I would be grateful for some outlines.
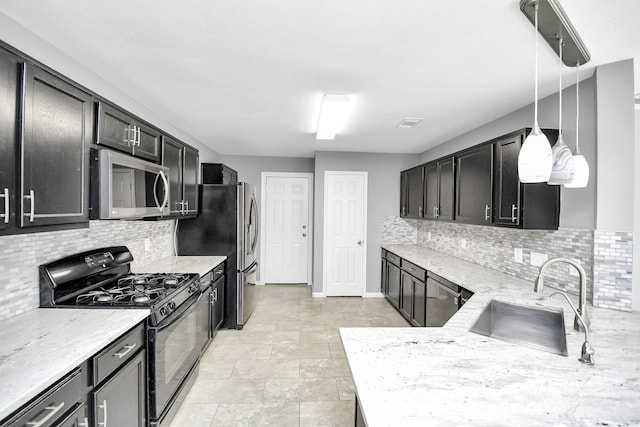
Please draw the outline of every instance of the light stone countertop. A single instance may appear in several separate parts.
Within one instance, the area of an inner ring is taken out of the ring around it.
[[[595,365],[589,366],[577,361],[585,334],[573,331],[573,311],[561,297],[550,298],[553,289],[547,288],[542,296],[533,292],[533,284],[462,260],[414,245],[381,245],[395,254],[475,292],[473,296],[443,328],[341,328],[340,332],[362,410],[369,427],[443,425],[471,426],[606,425],[640,425],[640,314],[598,309],[588,305],[587,311],[591,319],[590,341],[595,351]],[[564,357],[475,334],[468,331],[491,298],[534,306],[561,307],[564,311],[569,357]]]
[[[149,309],[84,309],[40,308],[0,322],[0,420],[8,416],[17,409],[115,340],[127,331],[148,317]]]
[[[226,260],[227,256],[169,256],[150,263],[138,265],[136,264],[132,265],[132,271],[136,273],[197,273],[202,276],[210,271]]]

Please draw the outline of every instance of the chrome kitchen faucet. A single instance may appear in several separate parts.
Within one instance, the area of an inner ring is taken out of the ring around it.
[[[586,309],[586,273],[583,267],[577,262],[571,259],[559,257],[557,258],[552,258],[543,263],[534,284],[534,291],[542,294],[544,286],[543,275],[550,265],[561,262],[567,263],[575,267],[578,272],[580,277],[579,306],[576,312],[576,316],[574,319],[574,330],[584,332],[590,326],[590,320],[588,317]]]

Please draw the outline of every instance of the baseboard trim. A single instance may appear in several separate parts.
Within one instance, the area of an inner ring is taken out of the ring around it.
[[[323,292],[313,292],[312,295],[313,298],[325,298],[326,296],[327,295]]]
[[[380,292],[365,292],[365,295],[364,293],[363,298],[384,298],[384,295]]]
[[[255,285],[258,286],[264,286],[265,284],[265,282],[261,281],[256,281]]]

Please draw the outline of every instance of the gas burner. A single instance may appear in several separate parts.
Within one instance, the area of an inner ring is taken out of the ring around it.
[[[132,296],[131,301],[135,303],[147,303],[151,301],[151,299],[149,295],[142,293],[138,294],[136,294]]]
[[[163,279],[162,284],[169,287],[174,287],[178,285],[179,281],[177,277],[171,276]]]
[[[76,301],[77,304],[84,304],[99,303],[104,304],[113,302],[113,296],[109,292],[102,290],[95,290],[87,293],[77,296]]]

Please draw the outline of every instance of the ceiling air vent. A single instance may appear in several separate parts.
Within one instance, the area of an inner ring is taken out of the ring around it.
[[[408,129],[412,128],[416,126],[424,120],[423,118],[405,118],[395,127],[401,128]]]

